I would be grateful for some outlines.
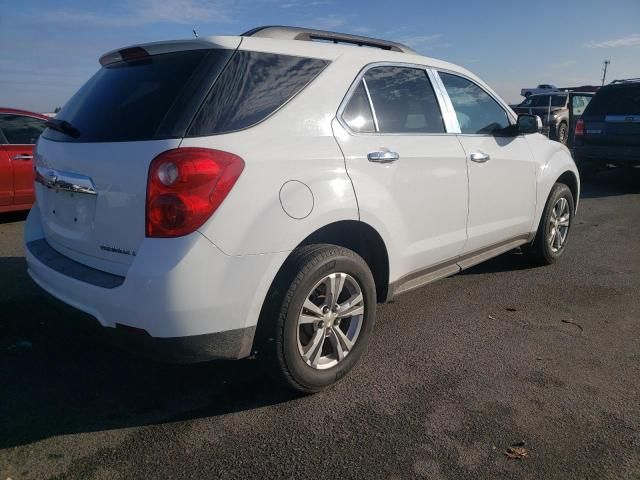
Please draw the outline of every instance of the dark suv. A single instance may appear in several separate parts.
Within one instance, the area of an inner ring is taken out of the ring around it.
[[[640,79],[631,79],[615,81],[608,85],[601,88],[586,109],[576,125],[574,145],[574,157],[579,168],[586,174],[594,173],[598,168],[610,165],[628,167],[640,166]]]
[[[569,144],[570,146],[576,121],[589,103],[594,94],[587,92],[556,92],[558,93],[530,95],[520,104],[512,108],[518,115],[523,114],[530,114],[540,116],[549,138],[556,140],[565,145]]]

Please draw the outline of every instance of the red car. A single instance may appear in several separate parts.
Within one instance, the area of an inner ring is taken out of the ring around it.
[[[45,123],[48,119],[46,115],[20,110],[0,107],[0,213],[4,212],[30,209],[34,200],[33,173],[33,148],[39,136],[45,128]]]

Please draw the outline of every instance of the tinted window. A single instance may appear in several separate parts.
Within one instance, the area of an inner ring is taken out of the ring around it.
[[[225,50],[195,50],[155,55],[133,63],[119,62],[103,67],[74,95],[58,114],[56,118],[67,121],[80,132],[80,137],[76,139],[50,129],[45,132],[44,137],[60,141],[93,142],[130,141],[169,137],[158,133],[163,121],[175,122],[179,110],[183,109],[189,102],[180,96],[194,74],[205,58],[222,63],[229,57]],[[191,92],[187,92],[187,100],[192,97]]]
[[[237,51],[219,77],[195,118],[187,136],[209,135],[239,130],[254,125],[267,117],[299,92],[323,70],[328,63],[324,60],[257,52]]]
[[[343,119],[353,131],[363,133],[370,133],[375,132],[375,125],[369,101],[362,81],[359,83],[342,115]]]
[[[444,133],[444,126],[441,113],[432,87],[425,71],[420,69],[404,67],[387,66],[371,68],[366,74],[364,78],[368,87],[378,124],[379,132],[384,133]]]
[[[0,129],[4,134],[9,144],[35,144],[38,138],[45,128],[45,120],[37,118],[26,116],[10,114],[0,114]]]
[[[566,105],[567,95],[537,95],[530,97],[523,102],[522,102],[521,106],[534,107],[548,107],[550,102],[552,107],[563,107]]]
[[[444,73],[439,73],[453,105],[462,133],[469,134],[489,134],[495,131],[509,126],[510,122],[504,109],[488,94],[475,84],[470,81],[458,76]]]
[[[589,104],[587,109],[585,115],[595,115],[599,116],[614,115],[640,115],[640,84],[636,85],[620,86],[600,89]]]

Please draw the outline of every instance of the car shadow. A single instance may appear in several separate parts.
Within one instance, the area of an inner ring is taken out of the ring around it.
[[[188,365],[163,364],[136,357],[116,349],[106,342],[103,330],[84,320],[84,315],[43,293],[27,276],[24,259],[19,257],[0,258],[0,302],[2,310],[0,321],[0,383],[3,387],[0,399],[0,449],[26,444],[57,435],[125,428],[221,415],[289,401],[300,397],[277,387],[267,378],[255,360],[221,361]]]
[[[10,212],[4,213],[0,213],[0,224],[3,224],[19,222],[26,220],[29,212],[28,210],[24,211]]]
[[[502,254],[468,269],[462,271],[459,275],[474,275],[492,273],[532,269],[538,267],[518,248]]]
[[[614,168],[608,170],[599,172],[591,178],[582,180],[581,189],[581,198],[597,198],[640,193],[640,172],[637,168],[633,171],[626,171],[621,168]]]

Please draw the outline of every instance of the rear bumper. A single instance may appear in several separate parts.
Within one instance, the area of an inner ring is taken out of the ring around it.
[[[286,257],[286,252],[272,254],[245,256],[227,256],[198,232],[175,239],[144,239],[125,277],[118,277],[77,263],[53,250],[43,238],[39,211],[36,204],[29,215],[25,228],[25,250],[29,275],[41,287],[56,298],[94,318],[125,348],[153,357],[174,361],[200,361],[212,358],[242,358],[250,354],[256,325],[264,299],[274,277]]]
[[[106,329],[111,342],[116,346],[134,354],[163,362],[178,363],[193,363],[207,361],[215,359],[236,359],[248,357],[251,353],[256,327],[255,326],[228,331],[208,334],[183,337],[160,338],[133,332],[118,328],[114,329]]]
[[[94,331],[97,339],[109,345],[137,356],[166,363],[196,363],[219,359],[236,359],[248,356],[251,352],[256,326],[215,333],[182,337],[173,337],[165,338],[153,337],[143,332],[118,326],[115,328],[103,327],[97,319],[77,309],[72,321],[82,323]],[[61,301],[52,297],[56,301]]]
[[[613,146],[591,145],[578,145],[574,147],[574,157],[578,163],[587,163],[599,165],[610,164],[619,166],[630,165],[640,165],[640,146]]]

